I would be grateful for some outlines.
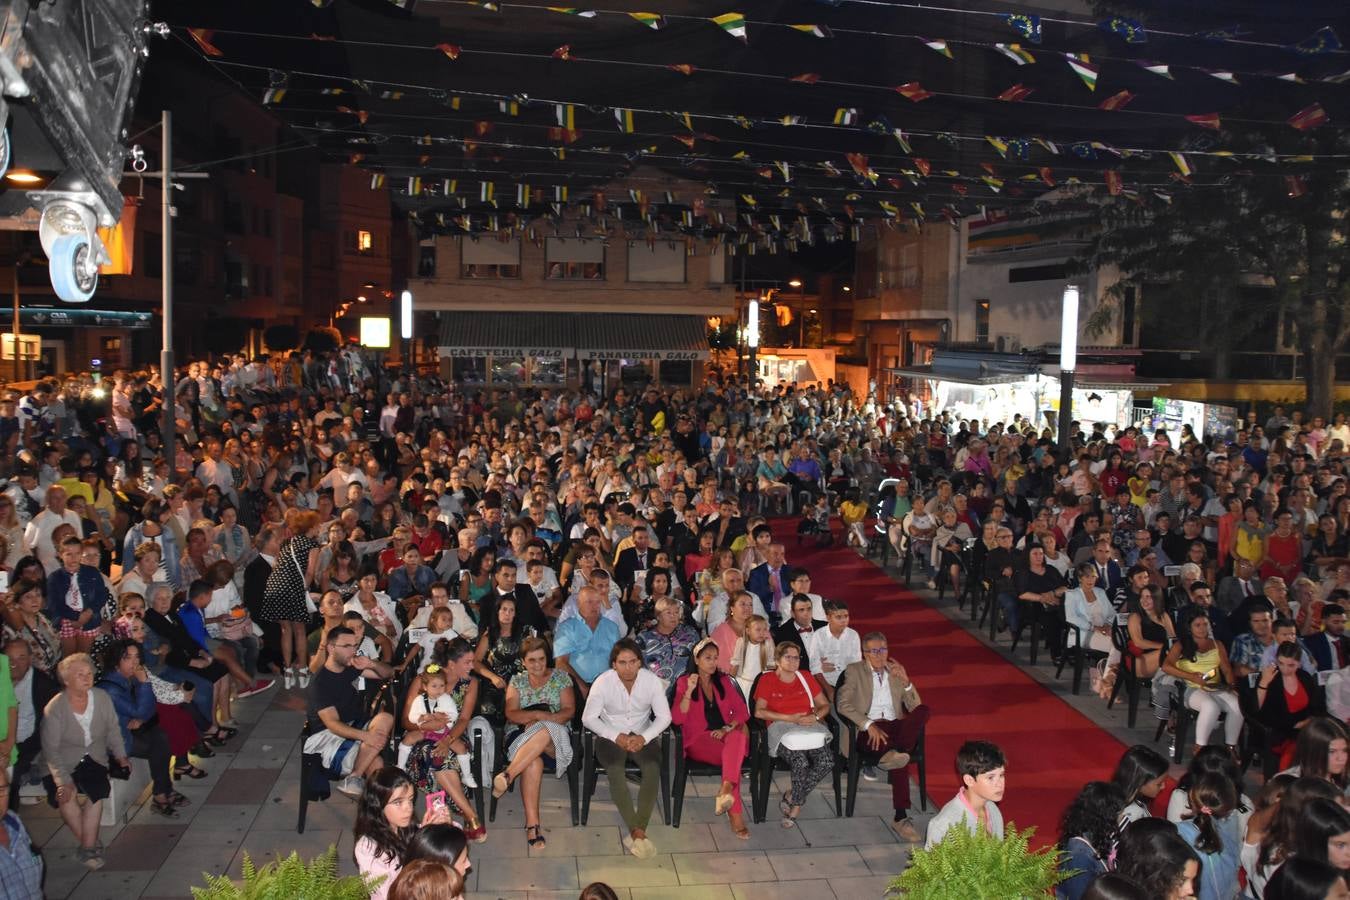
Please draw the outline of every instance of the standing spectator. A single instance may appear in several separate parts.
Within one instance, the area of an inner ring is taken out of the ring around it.
[[[321,524],[319,515],[315,512],[291,509],[286,514],[286,526],[292,536],[280,547],[277,563],[267,581],[264,595],[262,619],[278,624],[280,631],[285,689],[293,689],[297,683],[304,689],[309,685],[309,669],[305,666],[306,646],[305,627],[310,618],[310,590],[316,579],[319,548],[316,538]]]

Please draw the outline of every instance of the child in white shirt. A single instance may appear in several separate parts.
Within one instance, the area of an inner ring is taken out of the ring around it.
[[[457,706],[447,690],[447,676],[440,666],[432,664],[422,671],[422,693],[413,699],[409,712],[409,719],[419,725],[418,729],[407,732],[402,741],[403,746],[410,748],[422,740],[442,741],[448,734],[460,715]],[[462,739],[457,739],[449,745],[455,756],[463,784],[470,788],[479,787],[473,773],[472,760]],[[444,716],[444,723],[438,725],[428,722],[425,729],[421,724],[430,716]],[[442,761],[433,757],[433,764],[439,766]]]

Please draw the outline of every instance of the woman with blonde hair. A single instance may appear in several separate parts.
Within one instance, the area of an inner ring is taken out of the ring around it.
[[[305,660],[307,646],[305,628],[311,614],[310,586],[314,583],[320,549],[317,538],[321,523],[319,513],[307,510],[289,509],[286,515],[286,526],[291,536],[282,544],[276,563],[266,583],[260,617],[279,626],[285,688],[308,687],[309,673]]]

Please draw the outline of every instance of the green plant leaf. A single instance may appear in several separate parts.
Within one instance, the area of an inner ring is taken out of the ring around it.
[[[371,891],[382,879],[363,876],[338,876],[337,848],[331,845],[326,852],[307,863],[294,850],[289,856],[257,868],[250,855],[245,852],[241,869],[241,879],[236,882],[224,876],[205,875],[205,887],[192,887],[194,900],[367,900]]]
[[[906,870],[890,884],[887,895],[907,900],[1013,900],[1042,897],[1058,883],[1075,873],[1058,871],[1059,853],[1053,848],[1031,850],[1028,844],[1035,828],[1019,831],[1009,822],[1002,840],[982,830],[974,834],[964,827],[953,827],[940,843],[931,849],[915,851]]]

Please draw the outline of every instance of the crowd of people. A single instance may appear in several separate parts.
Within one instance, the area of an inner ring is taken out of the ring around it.
[[[1158,715],[1194,724],[1194,746],[1175,828],[1145,815],[1152,784],[1091,783],[1065,814],[1064,859],[1101,865],[1065,884],[1064,896],[1233,896],[1269,883],[1311,879],[1330,861],[1294,839],[1305,815],[1285,812],[1313,779],[1344,786],[1345,738],[1337,679],[1350,646],[1343,634],[1350,579],[1344,461],[1350,427],[1282,412],[1197,441],[1193,436],[1076,422],[1072,449],[1029,422],[975,423],[855,396],[843,385],[747,389],[744,380],[712,373],[699,389],[621,386],[605,397],[561,388],[468,394],[433,377],[375,372],[351,349],[338,354],[190,365],[169,392],[154,371],[40,384],[1,401],[0,548],[6,575],[0,697],[12,803],[49,802],[75,837],[85,866],[101,867],[100,804],[134,763],[149,768],[152,812],[173,819],[187,801],[174,780],[204,777],[211,755],[237,735],[233,704],[279,687],[307,694],[305,747],[339,791],[359,799],[357,862],[389,892],[430,857],[454,870],[488,834],[472,796],[520,790],[528,847],[547,845],[539,798],[546,772],[561,777],[588,758],[604,773],[633,857],[658,852],[647,832],[658,792],[664,735],[677,728],[686,757],[722,773],[713,808],[738,839],[750,836],[740,789],[754,734],[790,775],[776,824],[793,829],[809,795],[847,755],[859,754],[864,779],[890,781],[895,836],[925,841],[910,813],[910,758],[930,712],[905,668],[899,636],[851,628],[848,603],[813,591],[810,570],[788,562],[788,533],[831,540],[835,526],[862,553],[881,540],[957,596],[979,597],[1019,639],[1029,625],[1055,658],[1074,651],[1103,657],[1094,679],[1104,697],[1126,676],[1150,685]],[[930,846],[957,823],[999,832],[1005,761],[996,745],[973,739],[956,758],[963,789],[927,827]],[[1284,775],[1270,779],[1240,824],[1244,724],[1263,726]],[[1165,892],[1157,869],[1129,862],[1159,852],[1180,859]],[[172,448],[161,442],[157,420],[170,402],[177,425]],[[7,814],[10,846],[23,843],[21,822]]]

